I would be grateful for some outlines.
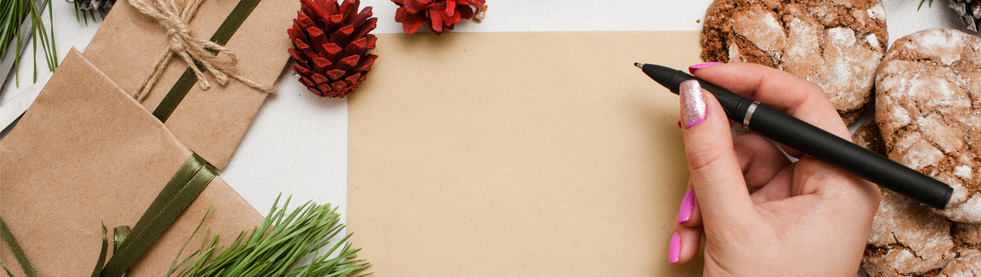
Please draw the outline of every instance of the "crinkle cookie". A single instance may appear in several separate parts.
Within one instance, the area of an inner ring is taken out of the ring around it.
[[[857,110],[870,101],[875,72],[885,51],[888,41],[884,9],[880,0],[800,0],[791,2],[775,0],[715,0],[707,11],[701,39],[703,59],[707,61],[730,62],[751,62],[774,67],[815,83],[821,87],[841,115]]]
[[[889,158],[948,184],[955,188],[952,197],[946,209],[933,211],[955,221],[969,223],[981,223],[981,159],[978,155],[981,151],[981,64],[981,38],[951,29],[933,29],[918,32],[897,40],[884,58],[876,76],[876,121],[885,142],[887,154]]]
[[[950,235],[951,223],[942,217],[933,213],[925,207],[906,197],[887,190],[882,190],[883,197],[878,210],[873,220],[873,225],[862,263],[863,270],[870,276],[905,276],[920,275],[938,271],[943,268],[956,257],[954,241]]]
[[[869,276],[978,276],[981,272],[981,225],[960,223],[953,222],[933,213],[924,206],[906,197],[890,191],[883,191],[883,198],[875,217],[862,262],[862,270]]]

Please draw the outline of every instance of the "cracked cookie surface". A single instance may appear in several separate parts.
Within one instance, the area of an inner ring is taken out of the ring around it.
[[[969,223],[981,223],[981,156],[981,101],[981,38],[951,29],[932,29],[918,32],[897,40],[884,58],[876,78],[876,120],[886,147],[887,155],[891,159],[952,186],[954,190],[946,209],[933,211],[955,221]]]
[[[873,221],[873,225],[862,261],[862,270],[869,276],[981,276],[981,225],[953,222],[931,212],[927,208],[908,198],[884,189],[882,201]]]
[[[878,210],[873,220],[873,225],[862,262],[862,269],[870,276],[902,276],[923,275],[934,273],[943,268],[956,257],[954,241],[950,233],[952,223],[933,213],[923,206],[906,197],[887,190],[882,190],[882,199]]]
[[[703,27],[701,42],[703,48],[702,56],[705,61],[732,62],[751,62],[774,67],[815,83],[824,89],[825,93],[840,114],[856,111],[871,100],[874,75],[888,43],[884,10],[880,0],[801,0],[788,2],[776,0],[715,0],[708,9]]]

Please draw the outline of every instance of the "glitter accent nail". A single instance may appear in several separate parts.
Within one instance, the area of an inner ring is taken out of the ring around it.
[[[681,83],[680,88],[680,95],[682,115],[682,123],[684,128],[690,128],[700,123],[705,119],[707,111],[701,87],[697,80],[689,80]]]

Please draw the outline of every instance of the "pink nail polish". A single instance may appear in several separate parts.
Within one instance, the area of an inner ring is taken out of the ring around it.
[[[678,219],[678,224],[684,223],[690,220],[693,214],[694,194],[693,190],[689,189],[684,196],[679,210]]]
[[[689,67],[688,69],[691,74],[694,74],[697,70],[708,67],[724,64],[725,63],[717,62],[704,62],[706,63],[702,63],[690,66]]]
[[[680,88],[680,95],[682,115],[682,123],[684,128],[690,128],[700,123],[705,119],[707,111],[701,87],[697,80],[689,80],[681,83]]]
[[[674,264],[678,263],[680,259],[680,255],[681,247],[680,237],[678,233],[674,233],[670,239],[669,248],[669,263],[673,265]]]

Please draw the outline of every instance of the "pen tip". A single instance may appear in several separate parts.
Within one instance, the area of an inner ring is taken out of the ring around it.
[[[643,68],[643,64],[642,63],[638,63],[636,62],[634,63],[635,67],[642,69]]]

